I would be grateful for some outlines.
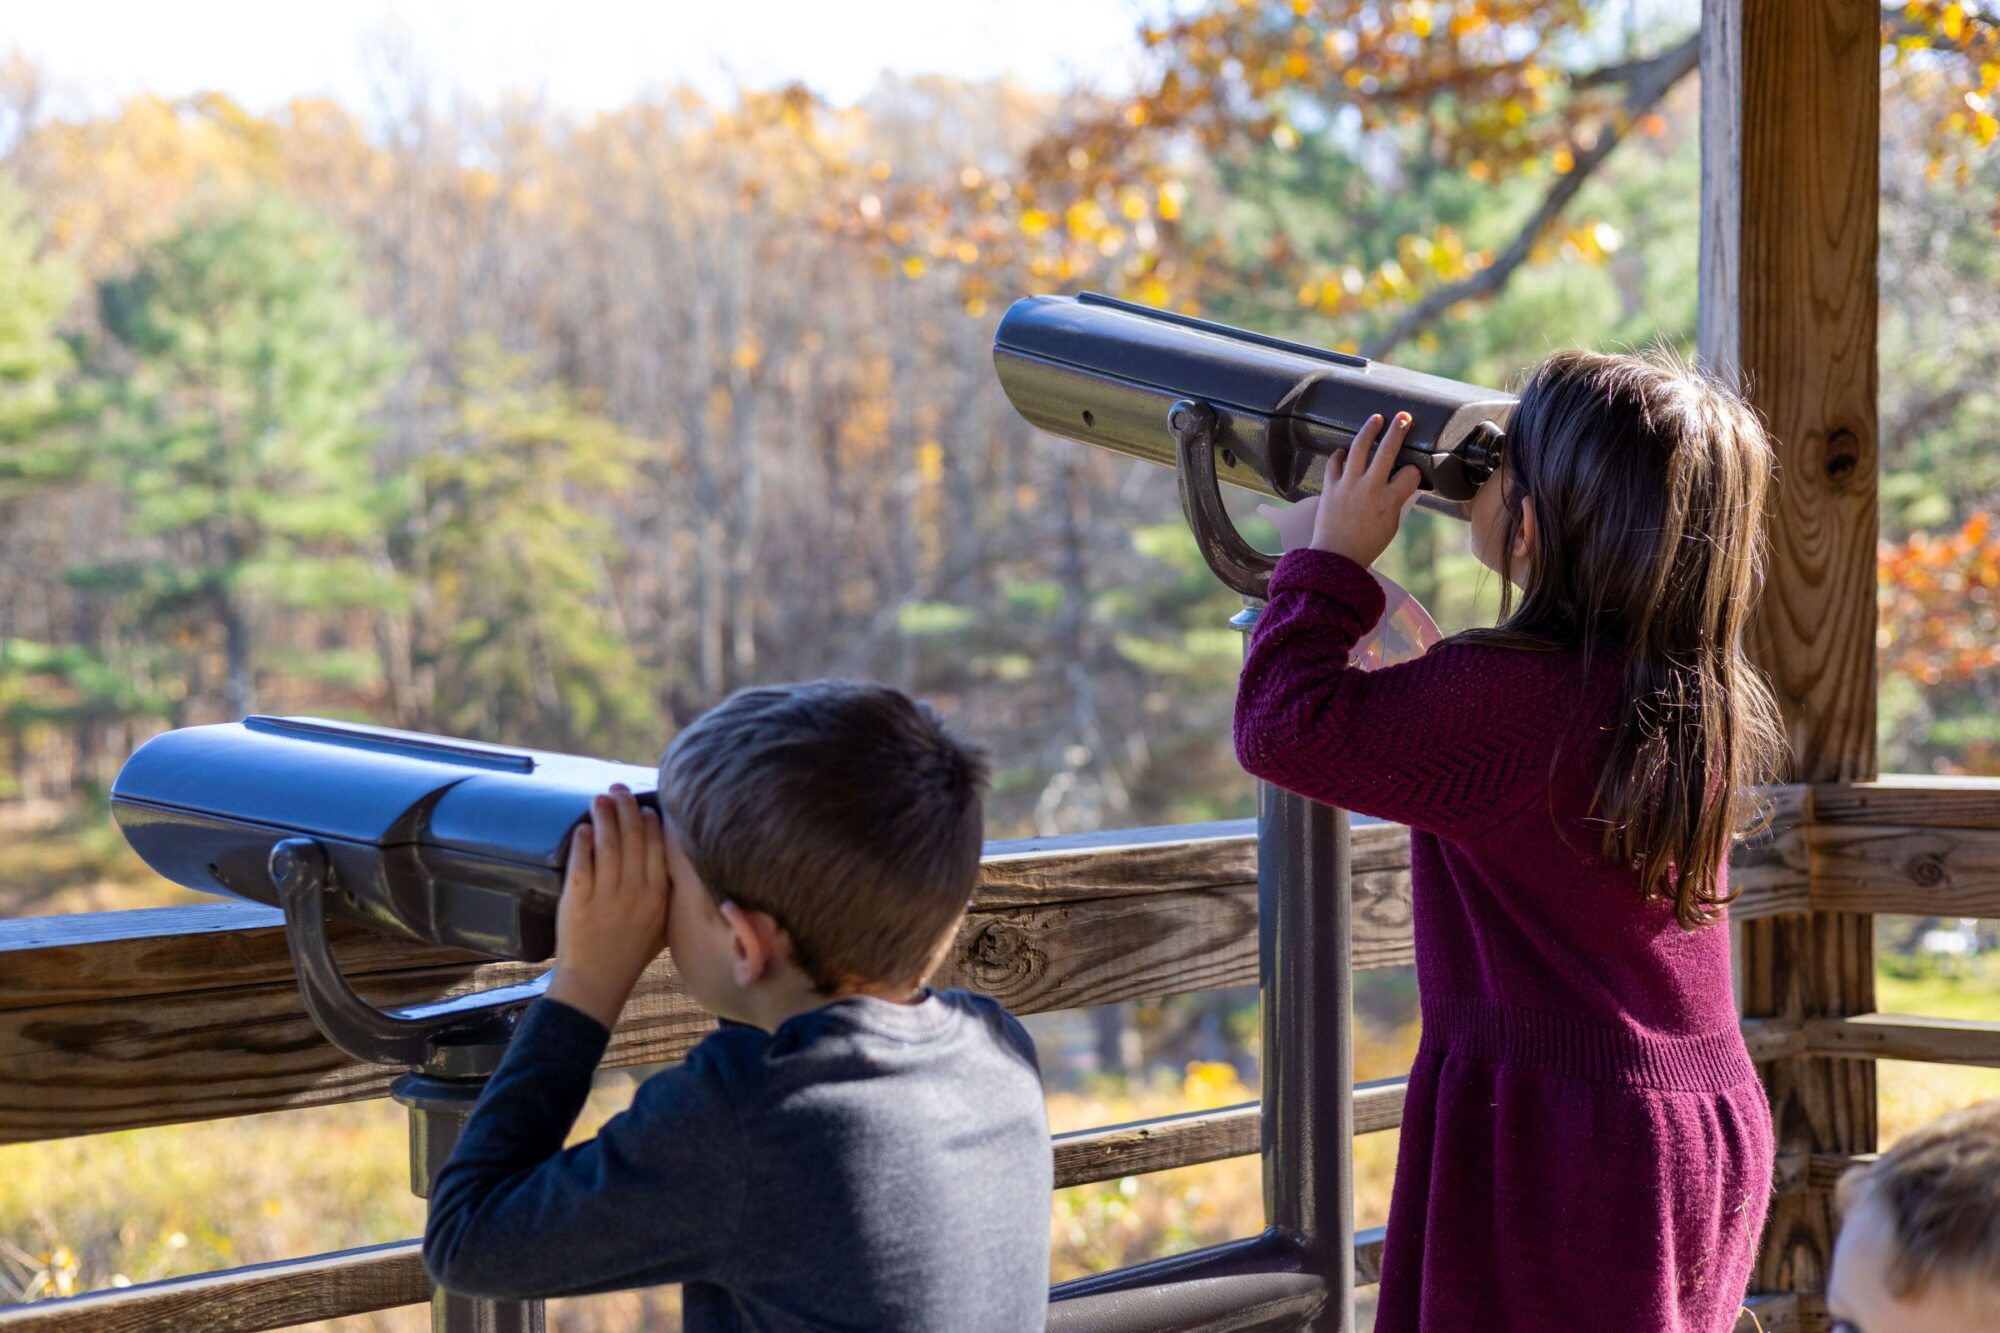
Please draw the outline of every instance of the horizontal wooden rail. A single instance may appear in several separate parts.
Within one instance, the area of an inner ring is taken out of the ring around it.
[[[382,1096],[395,1071],[351,1061],[322,1040],[299,1004],[277,911],[252,904],[222,903],[185,908],[0,922],[0,1142],[33,1140]],[[1251,983],[1256,979],[1254,831],[1243,822],[989,845],[978,897],[940,981],[988,992],[1022,1013]],[[489,962],[358,931],[342,931],[335,947],[356,987],[378,1004],[411,1004],[527,978],[537,967]],[[1357,835],[1357,952],[1378,966],[1409,959],[1406,838],[1394,826],[1376,826]],[[712,1027],[712,1020],[687,999],[665,960],[650,968],[616,1032],[607,1064],[647,1064],[677,1059]]]
[[[0,1329],[10,1333],[145,1333],[162,1328],[200,1328],[206,1333],[256,1333],[310,1321],[357,1315],[428,1301],[431,1290],[421,1264],[419,1242],[410,1240],[377,1246],[0,1309]],[[1743,1318],[1736,1333],[1799,1333],[1798,1298],[1788,1294],[1750,1296],[1745,1303],[1758,1320]],[[1356,1282],[1359,1287],[1379,1283],[1386,1228],[1373,1226],[1355,1233]]]
[[[1897,1014],[1868,1013],[1844,1018],[1818,1018],[1806,1020],[1802,1033],[1808,1053],[1817,1055],[2000,1067],[2000,1022],[1937,1018]]]
[[[2000,779],[1896,775],[1865,783],[1831,783],[1812,786],[1803,808],[1809,830],[1810,906],[1816,911],[2000,918]]]
[[[1260,1104],[1249,1102],[1218,1109],[1187,1112],[1126,1124],[1065,1133],[1054,1137],[1055,1182],[1058,1189],[1252,1154],[1260,1152]],[[1353,1100],[1356,1135],[1396,1128],[1401,1122],[1407,1079],[1401,1077],[1357,1084]]]
[[[1879,1154],[1803,1153],[1780,1154],[1775,1163],[1775,1194],[1782,1195],[1804,1190],[1824,1194],[1833,1190],[1841,1177],[1849,1171],[1874,1161]]]
[[[193,907],[0,922],[0,1142],[22,1141],[361,1099],[383,1094],[393,1072],[349,1061],[319,1038],[297,1000],[277,912],[254,904],[220,903]],[[992,994],[1022,1013],[1251,983],[1255,980],[1254,833],[1248,820],[989,845],[975,907],[939,980]],[[1911,908],[1918,881],[1932,881],[1952,912],[2000,899],[2000,859],[1987,856],[2000,783],[1883,783],[1777,789],[1775,829],[1731,860],[1738,918],[1795,911],[1823,900],[1843,910]],[[360,990],[384,1005],[414,1003],[527,977],[534,970],[350,930],[336,946]],[[1406,832],[1395,826],[1366,823],[1355,828],[1355,959],[1364,968],[1407,962],[1411,955]],[[612,1042],[609,1065],[651,1064],[678,1058],[711,1027],[663,962],[650,971]],[[1746,1031],[1760,1060],[1802,1054],[1807,1040],[1797,1025],[1771,1019]],[[1925,820],[1901,828],[1903,859],[1861,857],[1859,838],[1882,846],[1882,818]],[[1908,1048],[1961,1050],[1964,1032],[1934,1043],[1904,1028],[1894,1037]],[[1822,1035],[1853,1055],[1885,1037],[1852,1031]]]
[[[320,1039],[299,1005],[277,911],[253,904],[222,903],[185,908],[0,922],[0,1142],[33,1140],[382,1096],[395,1072],[351,1061]],[[1129,1000],[1256,982],[1255,829],[1248,820],[1227,823],[989,844],[974,908],[938,981],[992,994],[1019,1014]],[[362,992],[381,1005],[411,1004],[527,978],[535,967],[493,962],[358,931],[343,931],[337,946],[344,968]],[[1407,834],[1397,826],[1375,824],[1355,829],[1355,956],[1359,966],[1386,966],[1410,961]],[[669,962],[650,969],[615,1035],[607,1065],[657,1064],[683,1055],[713,1024],[682,992]]]
[[[10,1333],[156,1333],[160,1330],[201,1330],[205,1333],[250,1333],[428,1302],[431,1288],[420,1258],[420,1242],[413,1239],[291,1260],[274,1262],[103,1291],[75,1297],[0,1308],[0,1329]]]
[[[1800,1317],[1801,1298],[1792,1293],[1753,1294],[1744,1301],[1748,1312],[1739,1318],[1733,1333],[1792,1333],[1804,1333],[1806,1326]]]
[[[221,903],[191,907],[0,922],[0,1142],[18,1142],[355,1100],[384,1095],[394,1071],[353,1062],[321,1040],[298,1002],[278,912],[255,904]],[[1030,1013],[1254,983],[1256,979],[1255,842],[1251,821],[989,843],[974,908],[938,981],[991,994],[1019,1013]],[[411,1004],[527,978],[533,967],[489,961],[358,931],[343,931],[336,945],[344,967],[363,994],[383,1005]],[[1407,832],[1398,826],[1363,823],[1354,828],[1354,957],[1357,968],[1397,965],[1411,961]],[[611,1044],[608,1066],[659,1063],[681,1057],[711,1026],[663,961],[648,971]],[[1804,789],[1780,789],[1778,829],[1731,862],[1741,916],[1803,909],[1805,837],[1796,825]]]

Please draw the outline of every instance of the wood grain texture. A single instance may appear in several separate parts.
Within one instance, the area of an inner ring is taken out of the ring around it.
[[[1810,885],[1809,838],[1812,814],[1810,789],[1794,784],[1771,787],[1763,794],[1768,806],[1769,826],[1733,849],[1729,863],[1729,888],[1740,896],[1729,906],[1730,919],[1742,921],[1809,911]]]
[[[1753,1061],[1763,1062],[1801,1055],[1805,1052],[1803,1025],[1796,1020],[1780,1018],[1749,1018],[1742,1021],[1741,1026],[1748,1053]]]
[[[1965,830],[2000,830],[2000,778],[1914,774],[1885,774],[1871,781],[1815,784],[1811,792],[1813,818],[1816,823],[1941,828]]]
[[[419,1241],[409,1240],[293,1260],[288,1260],[72,1297],[0,1308],[0,1330],[17,1333],[247,1333],[428,1302],[431,1288],[421,1262]]]
[[[292,971],[276,909],[245,903],[216,904],[0,921],[0,1011],[290,983]],[[1174,828],[1090,835],[1108,844],[1091,850],[1015,852],[988,864],[974,914],[1007,907],[1045,908],[1064,903],[1206,888],[1231,889],[1255,883],[1255,840],[1235,833],[1188,839],[1166,837]],[[1360,968],[1409,962],[1408,831],[1398,825],[1358,826],[1353,842],[1355,944]],[[1731,910],[1739,920],[1805,909],[1807,845],[1795,788],[1774,789],[1780,815],[1775,828],[1732,857],[1731,880],[1745,895]],[[478,968],[483,959],[336,925],[335,946],[345,972],[359,981],[378,974]]]
[[[1253,1154],[1260,1150],[1261,1118],[1259,1103],[1251,1102],[1213,1110],[1197,1111],[1053,1136],[1055,1186],[1061,1188]]]
[[[1810,838],[1811,900],[1814,910],[1973,917],[2000,917],[2000,829],[1929,826],[1910,827],[1858,822],[1815,825]]]
[[[120,1332],[168,1327],[244,1333],[427,1301],[430,1290],[419,1259],[419,1241],[408,1241],[200,1275],[78,1297],[0,1309],[0,1330],[31,1330],[35,1333]],[[1260,1149],[1261,1113],[1255,1102],[1058,1135],[1053,1140],[1055,1186],[1063,1188],[1258,1153]],[[1355,1087],[1356,1133],[1378,1132],[1399,1125],[1407,1080],[1388,1078]],[[1379,1228],[1373,1243],[1379,1255]]]
[[[1780,5],[1744,0],[1704,0],[1702,357],[1739,377],[1770,428],[1780,460],[1769,509],[1770,562],[1752,633],[1756,660],[1770,675],[1785,716],[1801,781],[1865,780],[1875,774],[1877,257],[1880,6],[1872,0],[1804,0]]]
[[[1739,1317],[1733,1333],[1818,1333],[1822,1326],[1802,1322],[1800,1316],[1801,1297],[1791,1293],[1751,1294],[1745,1300],[1746,1312]]]
[[[1381,1259],[1387,1228],[1379,1226],[1356,1231],[1354,1242],[1355,1268],[1355,1283],[1357,1287],[1377,1284],[1380,1280]]]
[[[292,979],[279,910],[252,903],[218,903],[0,921],[0,1011],[53,1004],[237,987]],[[340,923],[332,928],[335,952],[349,976],[478,964],[480,956],[415,943]]]
[[[1195,1111],[1125,1124],[1064,1133],[1054,1137],[1056,1186],[1061,1188],[1257,1153],[1262,1149],[1260,1104],[1251,1102],[1214,1110]],[[1396,1128],[1401,1122],[1407,1079],[1395,1077],[1356,1085],[1354,1093],[1354,1132],[1359,1135]]]
[[[2000,1068],[2000,1022],[1935,1018],[1896,1014],[1866,1013],[1854,1016],[1809,1019],[1804,1026],[1806,1048],[1814,1054],[1867,1060],[1890,1059]]]
[[[0,1010],[70,1002],[226,988],[291,978],[278,911],[260,904],[222,902],[193,906],[0,921]],[[1063,838],[988,843],[975,910],[1255,883],[1255,829],[1249,820],[1215,824],[1112,831]],[[474,956],[335,925],[336,952],[349,976],[478,963]],[[1355,829],[1355,872],[1394,895],[1408,877],[1408,833],[1400,825],[1368,824]]]
[[[396,1070],[353,1062],[324,1042],[307,1018],[290,980],[179,995],[124,995],[115,999],[0,1011],[0,1143],[25,1141],[383,1096]],[[966,919],[953,954],[937,980],[993,994],[1017,1012],[1030,1013],[1256,982],[1257,971],[1255,885],[1250,884],[972,912]],[[686,998],[667,960],[648,969],[613,1038],[607,1065],[651,1064],[679,1058],[713,1026],[712,1019]],[[357,988],[377,1003],[403,1005],[527,978],[535,965],[504,964],[377,973],[357,978]],[[1397,946],[1374,946],[1377,957],[1408,950],[1406,936]]]
[[[1839,1017],[1873,1008],[1872,918],[1850,914],[1818,913],[1745,924],[1737,930],[1746,1014],[1776,1015],[1764,1021],[1803,1027],[1816,1018]],[[1760,1065],[1771,1102],[1780,1155],[1872,1152],[1876,1138],[1875,1068],[1872,1062],[1796,1055]],[[1823,1292],[1835,1228],[1829,1193],[1810,1187],[1778,1196],[1772,1203],[1754,1285],[1767,1291]]]
[[[1780,1195],[1805,1189],[1832,1192],[1846,1172],[1876,1161],[1878,1154],[1783,1154],[1778,1157],[1774,1170],[1774,1189]]]
[[[33,1140],[383,1096],[395,1072],[350,1062],[319,1038],[300,1006],[274,912],[260,906],[218,905],[0,925],[0,1142]],[[1182,839],[1123,835],[1085,853],[1044,848],[1014,856],[1000,892],[980,898],[937,982],[990,993],[1019,1012],[1038,1012],[1256,982],[1255,861],[1215,862],[1213,848],[1237,836]],[[463,955],[349,931],[338,946],[359,990],[382,1005],[412,1004],[527,978],[533,965],[465,962]],[[1412,960],[1406,830],[1374,824],[1355,856],[1353,955],[1357,969],[1403,964]],[[713,1024],[683,996],[665,962],[649,970],[613,1039],[609,1065],[649,1064],[680,1058]],[[1803,900],[1803,888],[1781,886],[1803,862],[1804,833],[1792,827],[1773,846],[1744,854],[1763,859],[1736,911],[1752,915]],[[1042,876],[1057,856],[1069,858],[1073,881],[1126,886],[1122,892],[1079,898],[1056,885],[1042,903],[1024,903],[1022,867],[1036,862]],[[1161,847],[1177,850],[1187,882],[1162,876]],[[1115,869],[1129,854],[1131,845],[1146,848],[1132,876]],[[1246,870],[1253,880],[1210,882]],[[57,999],[37,1005],[38,986]]]
[[[1768,508],[1769,563],[1751,634],[1752,653],[1772,681],[1790,738],[1796,780],[1813,783],[1867,780],[1875,775],[1877,217],[1881,6],[1874,0],[1704,0],[1700,353],[1705,362],[1734,377],[1762,414],[1773,436],[1779,466]],[[1849,912],[1738,921],[1738,990],[1745,1017],[1792,1020],[1838,1017],[1873,1009],[1872,922]],[[1855,1153],[1872,1150],[1876,1137],[1874,1067],[1870,1062],[1798,1056],[1763,1065],[1780,1154]],[[1752,1286],[1765,1292],[1823,1292],[1834,1228],[1826,1193],[1809,1187],[1775,1199]]]

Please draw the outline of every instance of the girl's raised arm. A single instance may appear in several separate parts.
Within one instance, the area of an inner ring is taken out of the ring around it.
[[[1513,810],[1544,785],[1556,732],[1574,719],[1583,702],[1582,679],[1565,680],[1571,657],[1447,641],[1417,660],[1370,672],[1347,666],[1353,646],[1384,612],[1383,591],[1366,569],[1343,555],[1305,547],[1280,560],[1242,670],[1233,726],[1238,760],[1251,775],[1322,802],[1451,837],[1464,837]]]

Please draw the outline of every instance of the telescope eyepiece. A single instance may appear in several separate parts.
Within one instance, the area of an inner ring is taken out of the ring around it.
[[[1468,433],[1455,452],[1460,457],[1467,480],[1476,488],[1484,483],[1501,464],[1505,455],[1506,435],[1497,425],[1489,421],[1480,423]]]

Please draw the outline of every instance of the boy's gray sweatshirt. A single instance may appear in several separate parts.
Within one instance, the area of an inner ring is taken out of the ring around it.
[[[925,1333],[1024,1333],[1045,1328],[1052,1157],[1035,1052],[1026,1031],[993,1000],[960,991],[941,991],[910,1005],[852,996],[786,1021],[774,1033],[728,1024],[702,1041],[682,1064],[652,1076],[594,1139],[563,1149],[610,1036],[602,1024],[547,998],[530,1007],[433,1191],[423,1250],[430,1276],[447,1290],[498,1298],[557,1297],[679,1281],[688,1333],[718,1330],[921,1330]]]

